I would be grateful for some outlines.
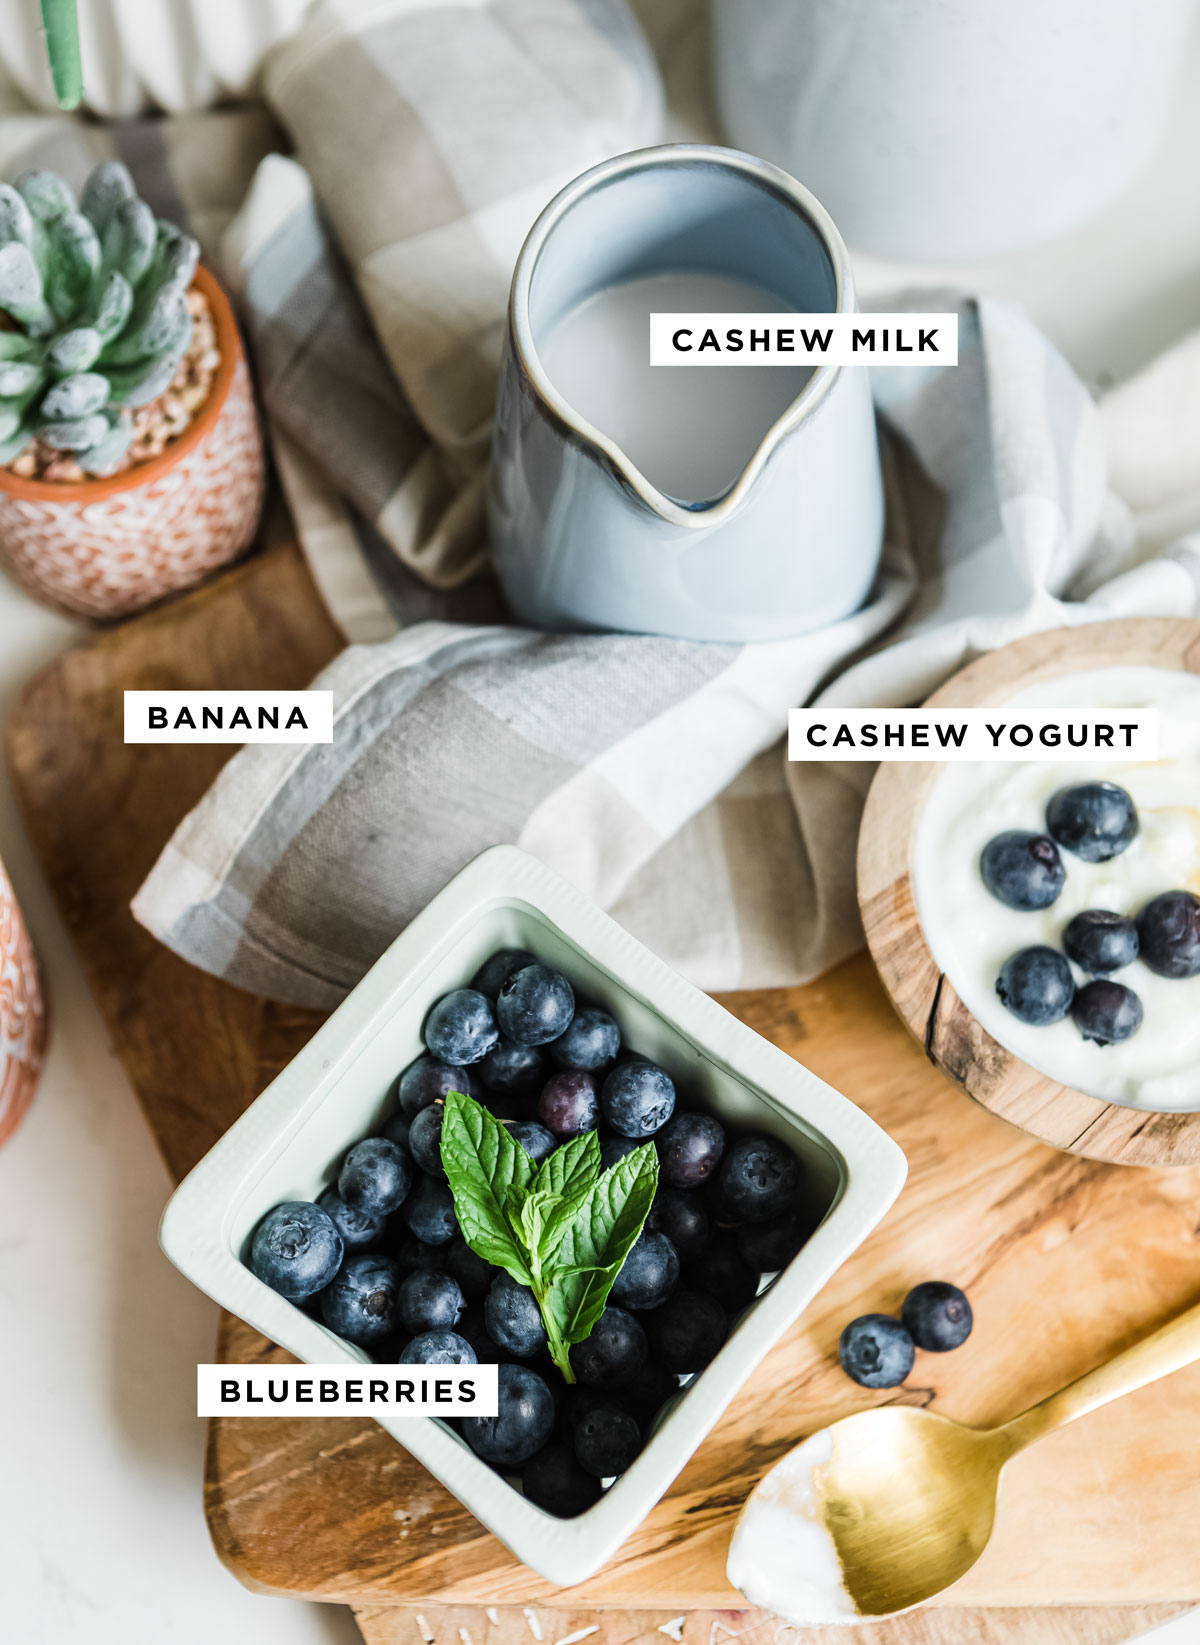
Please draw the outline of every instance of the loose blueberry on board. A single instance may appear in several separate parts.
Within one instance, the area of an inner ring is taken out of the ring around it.
[[[680,1261],[675,1248],[667,1236],[661,1233],[647,1232],[643,1229],[627,1256],[610,1291],[611,1301],[625,1308],[640,1310],[652,1310],[664,1303],[679,1282]]]
[[[656,1359],[668,1370],[683,1375],[701,1371],[709,1364],[724,1343],[728,1330],[728,1321],[725,1311],[715,1297],[698,1291],[679,1290],[653,1315],[650,1323]]]
[[[1071,1008],[1072,1018],[1084,1039],[1102,1046],[1112,1045],[1128,1039],[1137,1032],[1143,1022],[1143,1007],[1140,998],[1132,989],[1109,979],[1095,979],[1082,986],[1075,995]]]
[[[586,1071],[566,1069],[554,1075],[547,1082],[539,1098],[537,1108],[538,1120],[560,1139],[571,1138],[596,1129],[600,1119],[600,1105],[594,1076]]]
[[[498,1415],[488,1417],[468,1416],[461,1420],[462,1437],[484,1461],[503,1466],[517,1466],[528,1460],[546,1444],[553,1428],[555,1413],[554,1399],[545,1381],[527,1366],[516,1364],[501,1364],[498,1369]]]
[[[330,1185],[318,1197],[317,1203],[330,1217],[342,1238],[345,1251],[351,1253],[378,1246],[386,1226],[386,1214],[376,1214],[365,1212],[346,1203],[335,1187]]]
[[[839,1359],[846,1374],[859,1385],[872,1389],[890,1388],[902,1384],[913,1367],[915,1356],[914,1341],[906,1326],[890,1315],[868,1314],[851,1321],[842,1333],[839,1343]]]
[[[1074,981],[1068,962],[1057,950],[1044,945],[1034,945],[1018,951],[1005,962],[996,983],[996,992],[1004,1006],[1021,1021],[1033,1026],[1047,1026],[1062,1020],[1069,1012],[1074,994]]]
[[[1132,919],[1110,910],[1092,909],[1075,914],[1063,931],[1062,944],[1067,957],[1082,969],[1094,975],[1106,975],[1132,963],[1139,955],[1139,940],[1136,924]]]
[[[436,1101],[443,1100],[450,1090],[468,1091],[470,1082],[469,1076],[464,1068],[426,1054],[419,1057],[404,1070],[397,1084],[397,1095],[400,1109],[411,1119]]]
[[[469,1065],[479,1062],[497,1043],[500,1036],[491,1001],[482,993],[473,989],[458,989],[443,997],[433,1006],[425,1023],[424,1036],[427,1047],[436,1058],[452,1065]]]
[[[1063,788],[1057,791],[1048,802],[1046,815],[1048,831],[1060,846],[1087,862],[1096,863],[1108,861],[1126,850],[1138,833],[1139,821],[1132,797],[1120,786],[1108,781],[1097,781]]]
[[[466,1306],[460,1286],[448,1273],[430,1269],[418,1269],[407,1276],[400,1284],[398,1295],[398,1310],[400,1322],[408,1333],[415,1335],[437,1329],[454,1329],[458,1324]]]
[[[464,1297],[468,1302],[481,1301],[486,1294],[495,1275],[495,1270],[487,1260],[478,1255],[459,1234],[445,1248],[444,1263],[445,1271],[457,1282]]]
[[[422,1172],[440,1182],[446,1182],[446,1173],[442,1163],[440,1150],[441,1132],[445,1109],[443,1102],[437,1102],[422,1111],[413,1119],[409,1135],[409,1151]]]
[[[544,1125],[532,1120],[516,1120],[508,1124],[507,1129],[536,1163],[539,1164],[559,1147],[559,1138]]]
[[[764,1223],[743,1225],[736,1232],[737,1249],[745,1262],[759,1272],[773,1272],[783,1269],[801,1249],[815,1229],[820,1216],[808,1209],[789,1211]]]
[[[562,973],[535,962],[509,975],[505,980],[498,995],[496,1009],[501,1028],[510,1039],[522,1044],[540,1046],[556,1039],[566,1031],[574,1015],[574,995],[570,982]]]
[[[738,1314],[753,1301],[758,1291],[760,1268],[747,1262],[741,1254],[738,1247],[729,1236],[723,1236],[713,1242],[703,1259],[689,1269],[689,1282],[714,1297],[729,1314]],[[761,1225],[748,1225],[744,1233]]]
[[[320,1310],[323,1321],[335,1333],[351,1342],[367,1347],[380,1342],[395,1330],[398,1316],[399,1270],[393,1261],[377,1254],[361,1253],[348,1257],[335,1277],[320,1293]]]
[[[641,1434],[639,1425],[633,1415],[612,1403],[595,1405],[577,1424],[574,1433],[575,1455],[580,1467],[588,1474],[599,1480],[619,1475],[633,1462],[641,1449]]]
[[[642,1139],[657,1133],[670,1119],[675,1107],[676,1095],[674,1085],[669,1075],[656,1065],[640,1058],[620,1064],[607,1075],[601,1090],[601,1105],[605,1118],[614,1131],[625,1137]]]
[[[570,1362],[580,1382],[592,1387],[615,1388],[634,1377],[649,1358],[649,1346],[645,1331],[635,1316],[622,1307],[608,1305],[604,1310],[588,1338],[570,1349]]]
[[[712,1115],[692,1112],[676,1112],[657,1134],[656,1141],[660,1170],[660,1179],[668,1186],[680,1189],[695,1188],[708,1180],[717,1169],[726,1147],[726,1135],[723,1127]]]
[[[423,1333],[410,1340],[399,1355],[398,1364],[423,1364],[470,1365],[478,1363],[475,1352],[468,1341],[455,1331],[442,1329]]]
[[[980,870],[985,886],[999,901],[1018,911],[1035,911],[1051,906],[1062,891],[1066,874],[1058,848],[1050,836],[1012,829],[997,835],[984,847],[980,860]]]
[[[572,1518],[584,1512],[598,1501],[602,1493],[600,1482],[583,1470],[569,1447],[560,1443],[551,1443],[533,1457],[524,1467],[522,1477],[523,1494],[538,1507],[559,1517]]]
[[[775,1137],[763,1134],[740,1137],[728,1148],[718,1170],[716,1180],[720,1204],[737,1222],[766,1222],[789,1209],[799,1188],[800,1170],[795,1154]]]
[[[386,1215],[399,1208],[411,1189],[414,1175],[411,1158],[398,1144],[382,1137],[366,1138],[354,1146],[347,1155],[337,1181],[338,1193],[348,1206],[372,1216]]]
[[[621,1034],[615,1019],[601,1008],[585,1007],[577,1010],[568,1028],[547,1046],[550,1056],[559,1066],[594,1072],[612,1061],[621,1048]]]
[[[491,956],[479,969],[472,979],[470,986],[495,1001],[505,980],[514,972],[537,963],[537,958],[532,952],[519,948],[503,948]]]
[[[342,1263],[344,1251],[343,1238],[328,1213],[310,1200],[281,1203],[269,1211],[256,1228],[250,1247],[249,1266],[257,1277],[289,1301],[300,1301],[315,1294],[332,1280]]]
[[[428,1245],[438,1246],[447,1244],[459,1231],[452,1194],[449,1187],[428,1177],[421,1177],[401,1210],[401,1218],[416,1237]]]
[[[707,1248],[712,1236],[711,1218],[703,1202],[695,1193],[659,1187],[645,1225],[648,1230],[666,1234],[682,1258],[687,1260],[699,1257]]]
[[[484,1302],[484,1321],[488,1334],[499,1347],[519,1359],[527,1359],[546,1345],[547,1338],[538,1305],[531,1291],[517,1282],[506,1272],[500,1271],[492,1282]]]
[[[628,1154],[643,1145],[638,1139],[609,1135],[600,1143],[600,1157],[602,1170],[606,1170]]]
[[[502,1036],[499,1042],[478,1064],[481,1077],[490,1090],[506,1094],[526,1092],[536,1089],[545,1077],[545,1059],[539,1047],[519,1044]]]
[[[973,1310],[964,1292],[954,1285],[939,1281],[928,1281],[917,1285],[907,1295],[901,1308],[901,1320],[917,1347],[930,1352],[946,1352],[956,1349],[966,1341],[973,1327]]]
[[[1170,890],[1153,899],[1136,916],[1142,961],[1156,974],[1170,979],[1184,979],[1200,974],[1200,901],[1188,890]]]

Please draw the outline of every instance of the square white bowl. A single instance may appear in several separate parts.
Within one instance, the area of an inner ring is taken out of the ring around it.
[[[716,1358],[674,1400],[635,1462],[586,1514],[563,1520],[542,1511],[473,1454],[457,1433],[434,1418],[379,1415],[377,1420],[525,1563],[549,1581],[565,1587],[588,1578],[611,1557],[667,1490],[751,1371],[894,1202],[908,1169],[901,1149],[857,1107],[680,977],[562,878],[522,851],[501,845],[477,857],[415,918],[311,1040],[183,1181],[164,1210],[159,1241],[173,1263],[217,1302],[305,1363],[365,1363],[369,1358],[261,1282],[242,1261],[254,1227],[281,1200],[312,1199],[332,1180],[349,1145],[378,1129],[392,1107],[389,1092],[398,1073],[423,1050],[420,1029],[434,1000],[467,982],[484,959],[502,946],[524,946],[567,973],[580,994],[612,1011],[628,1044],[666,1068],[682,1092],[735,1126],[774,1133],[803,1160],[806,1189],[829,1206],[823,1222],[794,1259],[742,1314]]]

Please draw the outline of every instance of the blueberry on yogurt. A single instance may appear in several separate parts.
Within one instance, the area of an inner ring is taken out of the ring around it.
[[[294,1201],[275,1206],[259,1223],[251,1243],[248,1265],[257,1277],[288,1300],[299,1301],[315,1294],[331,1281],[342,1263],[344,1248],[342,1236],[328,1213],[312,1201]]]
[[[1075,990],[1073,977],[1068,962],[1059,951],[1044,945],[1034,945],[1018,951],[1005,962],[995,985],[997,995],[1008,1010],[1021,1021],[1032,1026],[1047,1026],[1062,1020],[1070,1010]]]
[[[1095,979],[1082,986],[1075,995],[1071,1010],[1072,1017],[1084,1039],[1103,1046],[1119,1043],[1131,1037],[1140,1028],[1143,1018],[1143,1007],[1140,998],[1132,989],[1108,979]]]
[[[1200,974],[1200,900],[1187,890],[1170,890],[1153,899],[1138,914],[1137,921],[1141,958],[1151,971],[1166,978],[1183,979]]]
[[[1139,956],[1139,940],[1137,928],[1132,919],[1109,910],[1093,909],[1080,912],[1069,921],[1063,932],[1062,942],[1066,956],[1083,970],[1093,975],[1103,976],[1129,965]]]
[[[984,847],[980,860],[980,870],[985,886],[996,899],[1017,911],[1032,912],[1052,906],[1062,890],[1067,875],[1057,846],[1050,836],[1022,830],[1010,830],[994,836]]]
[[[1049,800],[1046,815],[1048,831],[1059,845],[1085,861],[1095,863],[1108,861],[1126,850],[1138,832],[1138,816],[1133,800],[1125,789],[1107,780],[1061,788]]]

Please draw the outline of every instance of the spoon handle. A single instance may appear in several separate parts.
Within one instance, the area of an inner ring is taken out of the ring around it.
[[[1016,1452],[1040,1437],[1089,1412],[1200,1359],[1200,1305],[1195,1305],[1112,1359],[1042,1401],[998,1430],[1009,1439]]]

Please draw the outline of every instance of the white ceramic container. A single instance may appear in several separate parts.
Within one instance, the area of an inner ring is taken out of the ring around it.
[[[829,1208],[822,1224],[794,1260],[747,1309],[715,1360],[680,1393],[637,1460],[592,1509],[572,1521],[551,1517],[479,1460],[453,1430],[432,1418],[379,1417],[385,1427],[527,1565],[559,1586],[580,1582],[605,1563],[661,1497],[758,1362],[887,1211],[903,1183],[907,1166],[899,1147],[854,1105],[692,987],[556,874],[519,850],[502,845],[475,859],[408,927],[306,1046],[177,1189],[163,1216],[160,1239],[168,1257],[207,1294],[305,1363],[360,1363],[368,1358],[259,1281],[242,1261],[252,1231],[265,1212],[280,1201],[315,1197],[332,1179],[348,1146],[377,1128],[389,1110],[388,1090],[400,1070],[421,1051],[421,1023],[434,1000],[468,980],[485,957],[503,945],[527,946],[567,972],[580,991],[615,1013],[630,1044],[666,1067],[683,1090],[733,1124],[774,1132],[801,1155],[811,1192]],[[796,1410],[796,1432],[803,1432],[804,1411]]]
[[[244,98],[253,92],[262,61],[268,49],[298,26],[310,0],[77,0],[84,83],[84,107],[107,118],[130,116],[156,109],[177,113],[201,109],[223,100]],[[0,69],[34,105],[53,110],[56,106],[45,54],[38,0],[0,0]]]
[[[720,120],[730,140],[787,168],[818,196],[852,247],[900,260],[933,261],[985,257],[1051,238],[1085,220],[1124,189],[1149,157],[1166,117],[1195,0],[802,0],[713,0],[713,75]]]

